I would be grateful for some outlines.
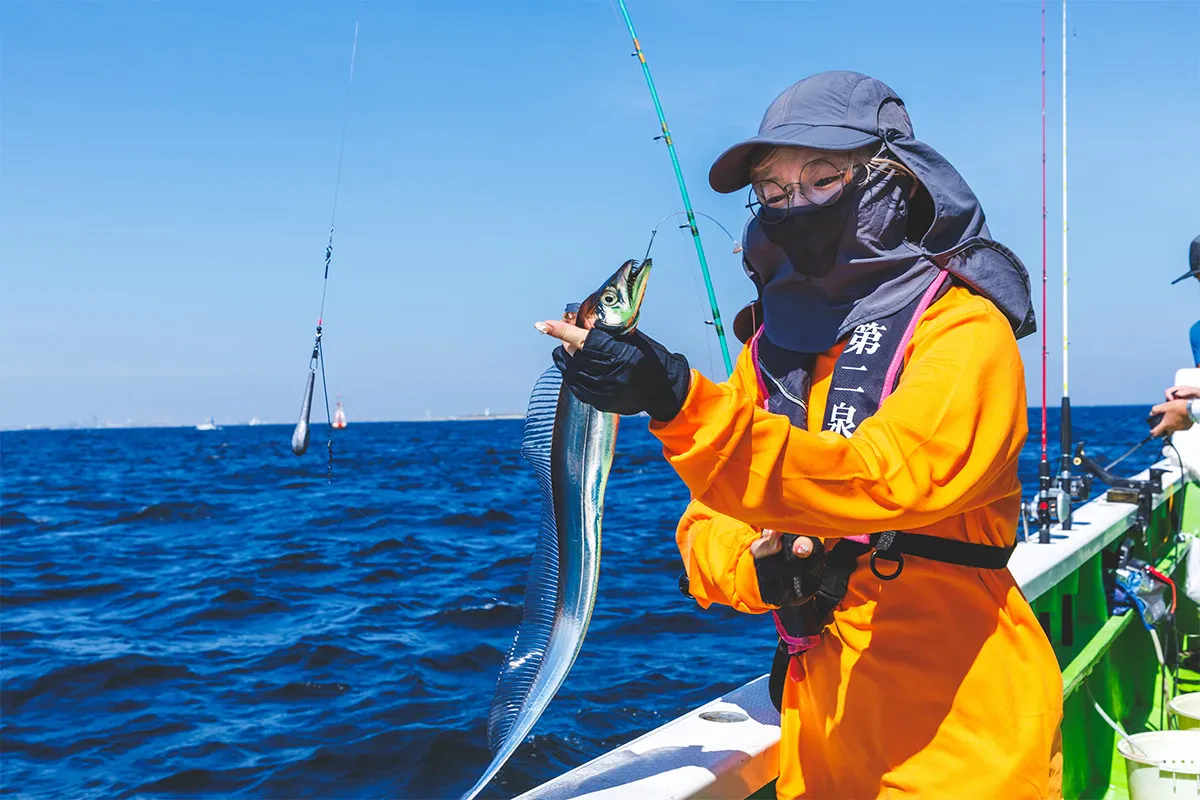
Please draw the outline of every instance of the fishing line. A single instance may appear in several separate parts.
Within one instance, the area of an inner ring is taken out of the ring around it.
[[[309,424],[313,391],[317,365],[320,364],[323,397],[327,415],[327,481],[332,485],[333,453],[333,427],[329,401],[322,339],[324,310],[327,296],[329,272],[332,260],[334,235],[348,126],[359,25],[356,20],[350,60],[344,111],[333,197],[330,227],[325,255],[321,298],[313,348],[310,358],[308,376],[299,420],[293,433],[291,447],[295,456],[303,455],[308,449],[310,434]]]
[[[686,211],[678,211],[667,215],[658,221],[652,230],[642,262],[649,258],[658,232],[662,225],[668,220],[688,215]],[[732,253],[736,254],[742,252],[742,245],[716,218],[702,212],[692,211],[694,216],[704,217],[715,224],[730,240],[733,245]],[[704,324],[710,326],[714,324],[704,306],[704,300],[699,283],[694,272],[689,272],[701,307]],[[712,349],[712,341],[706,337],[706,351],[710,361],[710,368],[715,375],[715,361]],[[683,232],[691,226],[689,224],[678,225],[680,239],[686,243],[687,238]]]
[[[329,232],[325,254],[322,291],[313,352],[309,366],[310,376],[300,420],[293,436],[292,450],[300,456],[308,449],[308,422],[311,405],[312,384],[316,365],[320,365],[322,389],[327,421],[327,481],[331,491],[343,501],[346,507],[367,522],[367,530],[373,527],[388,528],[381,519],[372,519],[364,512],[351,503],[349,497],[332,485],[333,453],[333,423],[329,400],[322,336],[323,317],[327,294],[329,273],[332,261],[334,235],[344,161],[344,155],[349,121],[359,25],[356,20],[351,52],[342,127],[339,145]],[[303,425],[303,445],[297,450],[297,439]]]
[[[738,253],[742,252],[742,245],[717,219],[703,212],[693,211],[692,213],[696,216],[704,217],[718,226],[726,235],[734,246],[733,252]],[[648,257],[656,235],[661,225],[669,219],[680,216],[686,216],[687,211],[678,211],[667,215],[658,221],[651,233],[651,237],[646,250],[646,256]],[[680,229],[687,229],[689,225],[681,225]]]
[[[350,498],[331,485],[330,487],[332,491],[346,503],[346,507],[353,511],[368,522],[366,530],[376,526],[386,530],[389,527],[380,519],[372,519],[350,502]]]
[[[701,309],[701,316],[704,324],[711,327],[712,323],[703,305],[702,291],[694,271],[689,271],[698,304]],[[712,347],[712,337],[704,336],[705,352],[709,365],[710,375],[717,375],[716,364]],[[686,250],[687,238],[683,228],[687,226],[677,226],[678,242]]]

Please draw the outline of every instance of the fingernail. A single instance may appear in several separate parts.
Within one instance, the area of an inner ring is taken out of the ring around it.
[[[534,327],[540,332],[544,334],[550,334],[550,327],[544,322],[534,322]]]
[[[800,539],[802,540],[797,540],[793,547],[794,553],[798,556],[807,556],[811,550],[811,546],[807,540]]]

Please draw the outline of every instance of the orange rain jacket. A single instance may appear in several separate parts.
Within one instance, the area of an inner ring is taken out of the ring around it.
[[[718,602],[752,614],[771,610],[760,598],[750,544],[764,528],[829,539],[896,529],[991,545],[1012,545],[1019,513],[1018,457],[1027,434],[1023,367],[1010,324],[990,301],[957,286],[922,315],[905,355],[905,367],[895,392],[849,437],[794,428],[786,417],[764,411],[749,347],[743,350],[730,381],[716,385],[695,372],[687,400],[675,420],[650,426],[694,497],[678,527],[677,539],[694,598],[704,607]],[[784,689],[778,797],[855,798],[911,796],[978,800],[1061,797],[1062,677],[1049,641],[1008,570],[983,570],[909,557],[901,578],[883,583],[866,568],[864,557],[819,644],[794,660]],[[845,343],[840,343],[815,361],[808,413],[810,430],[821,429],[833,365]]]

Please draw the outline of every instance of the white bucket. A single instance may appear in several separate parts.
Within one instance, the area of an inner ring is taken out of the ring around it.
[[[1132,800],[1169,800],[1200,799],[1200,731],[1178,730],[1140,733],[1129,736],[1140,752],[1135,754],[1126,740],[1118,741],[1118,751],[1126,760],[1129,795]]]
[[[1200,691],[1178,695],[1169,702],[1169,710],[1176,715],[1179,729],[1184,730],[1200,730]]]

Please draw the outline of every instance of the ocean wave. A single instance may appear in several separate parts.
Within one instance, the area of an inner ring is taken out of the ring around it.
[[[0,512],[0,530],[23,526],[36,524],[35,521],[19,510],[15,509],[6,509]]]
[[[374,570],[362,578],[361,582],[365,584],[390,583],[401,579],[401,574],[391,569],[384,568]]]
[[[505,654],[495,647],[485,644],[479,644],[462,651],[446,651],[421,657],[417,662],[418,667],[437,673],[484,670],[498,672]]]
[[[493,508],[477,514],[469,513],[457,513],[444,516],[433,521],[432,525],[456,527],[479,527],[491,524],[506,523],[511,523],[516,521],[512,515],[500,509]]]
[[[162,502],[143,507],[138,512],[122,514],[104,524],[110,526],[146,523],[186,522],[212,519],[216,514],[216,509],[204,502]]]
[[[320,559],[320,554],[312,551],[307,551],[288,554],[268,563],[261,568],[260,573],[264,575],[295,573],[311,574],[333,572],[342,568],[335,564],[328,563]]]
[[[159,661],[147,656],[130,654],[101,660],[73,664],[53,670],[24,684],[10,680],[2,695],[5,713],[13,713],[31,702],[55,698],[80,697],[93,697],[102,693],[183,681],[199,680],[199,676],[184,665]]]
[[[260,770],[254,766],[223,770],[194,768],[181,770],[159,779],[141,785],[119,796],[123,798],[139,798],[148,795],[174,795],[208,797],[213,796],[226,796],[236,792],[258,780]]]
[[[498,627],[503,628],[513,627],[520,622],[524,606],[494,601],[481,603],[466,603],[458,607],[449,608],[434,613],[430,619],[436,623],[452,625],[477,630],[484,630]]]
[[[392,538],[388,538],[379,541],[369,547],[356,551],[353,555],[357,558],[367,558],[371,556],[399,550],[403,550],[412,546],[408,543]]]
[[[247,619],[268,615],[285,613],[291,610],[290,604],[273,596],[256,594],[243,589],[231,589],[212,599],[208,606],[196,610],[183,621],[186,626],[200,622],[217,622]],[[194,607],[193,603],[187,603],[186,607]]]
[[[1,598],[4,604],[12,606],[22,606],[42,603],[71,601],[82,600],[122,592],[126,588],[124,584],[112,582],[72,585],[38,591],[20,592],[5,591]]]
[[[267,691],[263,694],[265,699],[277,700],[285,702],[290,702],[339,697],[352,690],[348,684],[335,682],[295,681]]]
[[[301,641],[272,652],[251,664],[246,668],[263,674],[286,667],[298,667],[308,670],[318,670],[347,668],[373,659],[355,650],[330,643],[318,643]]]

